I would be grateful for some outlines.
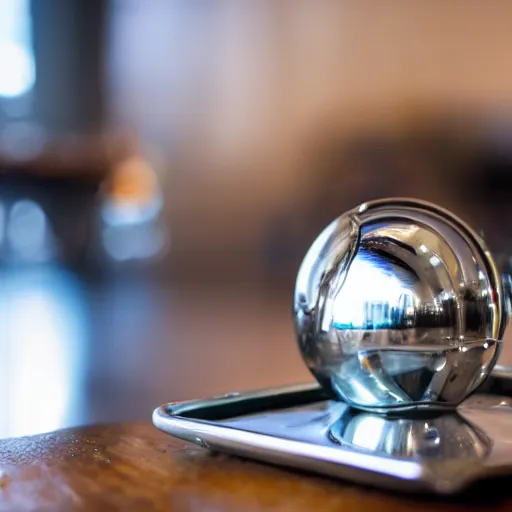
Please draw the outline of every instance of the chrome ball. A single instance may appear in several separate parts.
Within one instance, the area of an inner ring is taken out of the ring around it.
[[[322,386],[341,400],[361,409],[388,413],[422,409],[439,409],[455,407],[482,383],[496,363],[506,323],[506,316],[500,277],[492,257],[479,236],[452,213],[427,202],[398,198],[367,202],[337,218],[319,235],[307,253],[298,273],[294,298],[294,319],[300,350],[307,365]]]

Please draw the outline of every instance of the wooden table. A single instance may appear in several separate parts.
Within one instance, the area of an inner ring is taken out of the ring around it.
[[[0,441],[0,511],[62,511],[87,510],[100,511],[123,510],[147,510],[189,512],[332,511],[356,512],[361,511],[448,511],[484,510],[503,511],[512,509],[512,493],[506,481],[482,484],[467,495],[454,499],[440,499],[392,493],[276,468],[210,452],[174,439],[158,431],[150,423],[127,423],[63,430],[48,434]]]

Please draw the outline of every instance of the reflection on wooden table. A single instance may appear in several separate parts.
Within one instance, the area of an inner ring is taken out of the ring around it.
[[[4,409],[0,422],[0,437],[35,434],[69,426],[123,420],[149,420],[154,407],[165,401],[195,398],[232,390],[283,384],[311,379],[295,346],[288,293],[266,293],[255,288],[198,290],[175,288],[125,276],[121,281],[94,286],[61,269],[40,267],[31,271],[2,271],[0,279],[4,287],[0,303],[0,322],[3,326],[1,343],[0,400]]]

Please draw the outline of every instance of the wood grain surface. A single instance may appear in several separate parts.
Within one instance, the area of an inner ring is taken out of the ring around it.
[[[60,511],[91,510],[95,511],[138,510],[209,512],[312,511],[372,511],[441,511],[484,510],[503,511],[512,509],[512,495],[508,481],[491,482],[478,486],[468,494],[452,499],[441,499],[415,495],[396,494],[276,468],[224,455],[216,454],[171,438],[145,423],[126,423],[64,430],[42,435],[0,441],[0,511]]]

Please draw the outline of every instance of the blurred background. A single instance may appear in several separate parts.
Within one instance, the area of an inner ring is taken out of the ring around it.
[[[511,2],[393,0],[389,2],[232,0],[0,0],[0,407],[0,437],[27,435],[85,423],[150,419],[153,408],[163,402],[311,379],[296,349],[291,318],[291,301],[295,275],[305,252],[320,230],[339,214],[365,200],[389,196],[414,196],[444,205],[478,228],[505,265],[511,252],[512,136],[512,59]],[[506,351],[502,363],[512,362]]]

